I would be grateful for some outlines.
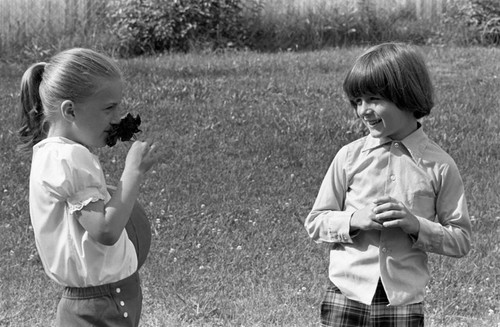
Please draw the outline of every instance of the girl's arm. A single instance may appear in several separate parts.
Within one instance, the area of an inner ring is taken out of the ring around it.
[[[81,224],[96,241],[105,245],[113,245],[120,237],[124,228],[127,223],[138,195],[142,183],[146,172],[158,161],[158,156],[156,153],[156,144],[149,146],[149,142],[143,142],[135,141],[128,153],[125,164],[125,167],[116,190],[113,194],[109,202],[105,204],[102,200],[90,203],[81,210],[79,214],[79,220]]]

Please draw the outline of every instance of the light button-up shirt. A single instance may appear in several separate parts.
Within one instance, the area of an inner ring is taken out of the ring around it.
[[[457,167],[452,158],[435,143],[420,128],[399,142],[386,138],[374,138],[368,135],[341,148],[327,171],[312,209],[305,222],[305,228],[316,243],[331,243],[329,273],[330,280],[349,298],[365,304],[371,303],[379,279],[381,279],[391,305],[404,305],[423,301],[426,285],[430,278],[427,263],[427,252],[456,257],[464,256],[470,249],[471,228],[462,180]],[[350,233],[350,220],[354,212],[372,204],[375,199],[386,194],[402,202],[418,219],[420,226],[417,240],[399,228],[385,228],[381,230],[360,230]]]

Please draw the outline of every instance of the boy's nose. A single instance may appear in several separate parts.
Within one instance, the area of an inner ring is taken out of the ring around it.
[[[357,107],[357,111],[359,116],[362,117],[370,114],[373,112],[370,107],[364,100],[362,100],[358,103]]]

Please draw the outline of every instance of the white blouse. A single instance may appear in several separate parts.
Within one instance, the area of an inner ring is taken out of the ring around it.
[[[63,286],[84,287],[100,285],[118,281],[132,275],[137,270],[137,256],[133,243],[129,240],[125,228],[118,241],[113,246],[106,246],[94,240],[82,226],[74,214],[90,203],[100,200],[107,202],[110,198],[101,166],[97,157],[82,145],[61,137],[53,137],[43,140],[34,146],[30,178],[30,188],[29,197],[31,221],[33,226],[37,248],[45,270],[48,276]]]

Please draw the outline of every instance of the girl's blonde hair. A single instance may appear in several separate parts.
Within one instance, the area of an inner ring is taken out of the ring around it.
[[[401,110],[412,112],[414,116],[418,119],[430,114],[431,109],[434,105],[434,92],[428,69],[421,53],[413,46],[403,43],[385,43],[370,48],[357,59],[345,78],[343,88],[352,106],[356,108],[355,99],[365,94],[379,95],[392,102]]]
[[[46,137],[50,124],[58,117],[61,103],[66,100],[77,102],[81,101],[95,93],[100,84],[100,80],[121,79],[122,75],[118,66],[111,58],[89,49],[79,48],[74,48],[59,53],[51,58],[48,63],[42,62],[34,64],[28,68],[22,77],[20,95],[20,127],[18,131],[21,141],[19,149],[24,152],[30,152],[33,146]]]

